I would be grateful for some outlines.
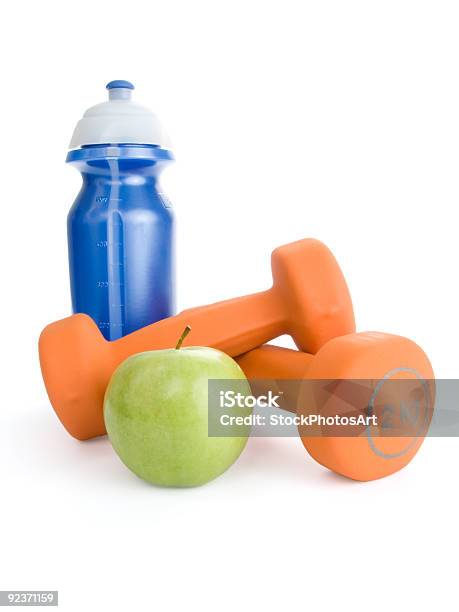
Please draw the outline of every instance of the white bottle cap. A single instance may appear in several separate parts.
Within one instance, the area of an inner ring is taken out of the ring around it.
[[[171,144],[168,136],[155,114],[148,109],[132,101],[131,96],[134,87],[129,81],[117,80],[107,84],[106,88],[109,92],[109,100],[89,108],[84,114],[83,118],[78,122],[69,145],[69,149],[76,149],[86,145],[109,144],[145,144],[156,145],[164,149],[171,150]]]

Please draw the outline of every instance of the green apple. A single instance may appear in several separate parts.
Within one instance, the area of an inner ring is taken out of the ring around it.
[[[208,436],[208,380],[213,379],[234,381],[238,391],[250,394],[250,387],[239,365],[230,357],[221,351],[204,347],[180,348],[183,340],[189,330],[188,326],[175,349],[149,351],[134,355],[125,360],[114,373],[107,388],[104,403],[104,417],[109,438],[115,450],[126,466],[142,479],[158,485],[176,487],[189,487],[203,484],[217,477],[233,464],[245,447],[250,427],[238,428],[238,435]],[[235,408],[232,414],[245,417],[251,412],[247,407]]]

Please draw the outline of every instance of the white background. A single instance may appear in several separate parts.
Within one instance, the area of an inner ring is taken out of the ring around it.
[[[459,5],[455,2],[417,0],[284,2],[110,0],[3,2],[0,11],[0,130],[2,300],[2,398],[0,413],[0,589],[59,589],[62,610],[240,610],[255,609],[368,610],[457,609],[455,562],[457,558],[457,440],[428,440],[410,466],[393,477],[364,485],[347,481],[314,464],[297,440],[253,439],[236,465],[216,481],[195,490],[163,490],[143,484],[121,465],[105,438],[82,444],[70,438],[55,418],[42,385],[37,358],[37,337],[44,324],[70,313],[65,224],[67,212],[79,188],[79,175],[63,162],[74,125],[86,108],[105,99],[105,82],[120,78],[134,81],[136,98],[158,112],[172,137],[177,162],[165,173],[163,185],[175,207],[178,226],[178,306],[182,308],[264,289],[270,284],[269,254],[274,247],[307,236],[319,237],[334,251],[343,268],[353,296],[359,330],[374,329],[410,336],[428,352],[438,377],[457,377],[458,261],[457,223],[459,148]]]

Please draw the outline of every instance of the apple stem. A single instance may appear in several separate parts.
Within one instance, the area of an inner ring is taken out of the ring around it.
[[[175,349],[178,350],[180,349],[183,343],[183,342],[191,330],[191,326],[189,325],[187,325],[184,330],[178,341],[177,345],[176,345]]]

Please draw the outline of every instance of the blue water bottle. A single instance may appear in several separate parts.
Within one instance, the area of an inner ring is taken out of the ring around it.
[[[90,108],[76,126],[66,160],[81,172],[83,180],[82,188],[68,215],[68,238],[70,274],[73,312],[90,314],[107,340],[114,340],[139,328],[174,314],[174,223],[169,201],[159,188],[159,178],[162,171],[173,159],[167,136],[154,114],[131,100],[133,85],[127,81],[112,81],[107,86],[110,100]]]

